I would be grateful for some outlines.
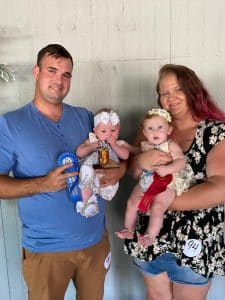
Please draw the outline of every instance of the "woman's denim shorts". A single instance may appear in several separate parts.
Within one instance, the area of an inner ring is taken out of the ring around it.
[[[171,281],[175,283],[199,286],[206,285],[210,280],[210,278],[207,278],[193,271],[190,267],[184,266],[179,266],[177,263],[177,259],[175,255],[171,253],[166,253],[152,261],[143,261],[137,258],[133,258],[133,262],[136,268],[145,275],[150,276],[155,276],[161,273],[166,272]]]

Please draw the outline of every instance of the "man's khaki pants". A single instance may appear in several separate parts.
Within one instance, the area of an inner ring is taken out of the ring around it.
[[[38,253],[32,253],[24,249],[23,268],[23,275],[28,287],[28,292],[29,300],[63,300],[67,288],[71,278],[76,288],[76,300],[102,300],[104,291],[104,284],[105,276],[109,268],[110,262],[110,247],[108,238],[108,234],[105,234],[101,242],[89,248],[81,250],[64,252]]]

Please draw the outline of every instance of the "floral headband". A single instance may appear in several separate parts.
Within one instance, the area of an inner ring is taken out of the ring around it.
[[[99,123],[103,123],[106,124],[111,121],[112,125],[116,125],[120,123],[119,117],[118,114],[111,110],[109,113],[104,111],[99,113],[98,114],[94,116],[94,127],[96,127]]]
[[[172,118],[169,112],[164,109],[158,108],[154,108],[156,109],[152,109],[148,111],[148,114],[149,116],[156,115],[163,117],[169,122],[167,123],[171,123],[172,122]]]

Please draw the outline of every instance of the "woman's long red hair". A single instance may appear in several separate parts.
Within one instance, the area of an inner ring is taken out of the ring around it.
[[[185,66],[173,64],[166,64],[160,69],[159,73],[159,77],[156,88],[158,95],[158,102],[160,105],[160,80],[168,74],[175,74],[177,78],[178,82],[180,86],[187,98],[189,108],[192,112],[194,118],[201,120],[211,119],[212,120],[218,120],[225,121],[225,113],[220,109],[212,98],[200,79],[198,77],[194,71]]]

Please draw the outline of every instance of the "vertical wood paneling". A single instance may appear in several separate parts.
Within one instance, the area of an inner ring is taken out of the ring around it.
[[[8,279],[9,281],[8,274],[6,257],[5,233],[6,234],[4,230],[3,220],[2,203],[4,201],[0,201],[0,268],[1,272],[0,289],[0,299],[10,299],[10,293],[9,284]]]
[[[0,112],[2,113],[20,106],[33,98],[33,82],[31,71],[36,59],[37,51],[47,43],[62,43],[73,55],[75,62],[71,90],[66,99],[69,104],[85,106],[94,112],[104,106],[110,106],[119,112],[122,126],[121,136],[131,142],[133,138],[143,113],[156,104],[155,88],[158,70],[161,65],[170,62],[185,64],[194,69],[202,79],[218,102],[225,108],[225,36],[224,32],[225,22],[224,16],[225,4],[223,0],[212,1],[208,0],[70,0],[41,0],[37,1],[21,0],[0,0],[0,63],[8,63],[16,70],[17,81],[6,85],[0,82]],[[119,193],[116,198],[107,204],[107,224],[109,229],[112,251],[112,265],[106,279],[104,300],[144,300],[145,290],[141,276],[133,267],[128,256],[123,253],[123,242],[115,237],[114,231],[123,227],[124,213],[127,199],[132,188],[131,179],[127,176],[121,181]],[[0,291],[0,299],[9,300],[25,300],[25,288],[21,273],[21,255],[20,246],[21,232],[15,202],[2,201],[0,205],[0,268],[1,272]],[[225,300],[225,278],[219,276],[214,279],[207,300]],[[74,288],[71,283],[66,293],[65,300],[74,300]]]
[[[21,274],[21,254],[20,239],[21,237],[18,230],[18,226],[17,211],[16,206],[14,200],[10,201],[2,201],[1,208],[2,206],[2,215],[4,234],[5,241],[6,259],[8,276],[8,280],[10,293],[10,299],[16,300],[19,299],[24,299],[24,289],[23,282]]]
[[[212,284],[212,285],[208,294],[207,299],[208,300],[224,300],[225,298],[225,280],[224,276],[217,276],[213,279]]]
[[[73,46],[75,51],[74,55],[75,59],[80,61],[87,62],[88,62],[94,59],[92,55],[93,47],[93,16],[92,2],[94,2],[89,0],[86,0],[82,1],[77,1],[75,15],[76,13],[76,39],[74,42]]]
[[[155,22],[155,28],[154,37],[155,41],[152,46],[155,48],[155,51],[153,59],[157,60],[158,61],[170,59],[171,57],[171,25],[172,21],[171,14],[171,0],[162,0],[158,1],[156,0],[152,3],[156,3],[155,4],[152,8],[153,10],[155,6],[155,12],[154,16]],[[163,64],[165,63],[162,61],[162,65]]]
[[[217,79],[218,77],[217,86],[217,93],[218,94],[214,95],[218,101],[222,108],[223,107],[225,106],[225,87],[224,80],[221,80],[221,78],[225,79],[225,56],[223,55],[219,55],[218,60],[218,67],[217,65],[218,72]],[[221,36],[222,38],[222,35]]]

